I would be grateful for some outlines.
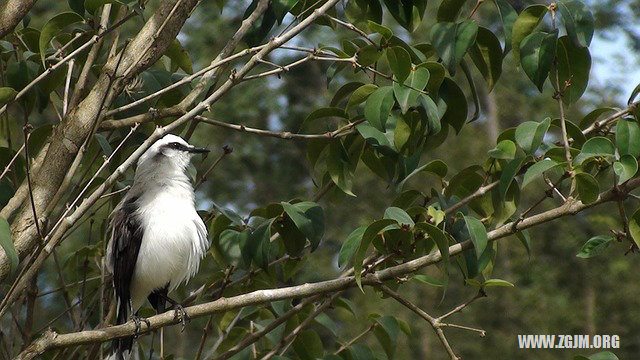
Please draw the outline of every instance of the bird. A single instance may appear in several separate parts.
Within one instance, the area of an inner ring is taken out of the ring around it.
[[[167,302],[171,303],[184,326],[188,316],[180,305],[168,297],[168,293],[185,283],[198,272],[200,262],[207,252],[209,245],[207,228],[196,210],[194,189],[186,173],[186,169],[193,155],[208,153],[209,149],[192,146],[179,136],[167,134],[148,148],[138,160],[132,185],[121,201],[113,210],[110,223],[111,235],[106,252],[107,269],[111,271],[116,303],[116,324],[124,324],[132,318],[136,325],[136,332],[134,336],[113,340],[110,359],[123,360],[129,357],[135,336],[139,333],[142,321],[149,322],[137,316],[138,309],[148,300],[157,313],[163,313]]]

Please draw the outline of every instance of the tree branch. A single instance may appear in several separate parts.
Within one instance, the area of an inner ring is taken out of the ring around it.
[[[336,279],[276,289],[259,290],[228,298],[223,298],[207,303],[191,306],[185,309],[191,318],[196,318],[234,309],[276,301],[297,298],[305,298],[321,294],[332,293],[356,286],[354,276],[344,276]],[[21,353],[17,359],[30,359],[50,349],[102,342],[134,334],[137,326],[131,321],[125,324],[99,329],[66,334],[57,334],[52,331],[47,332]],[[610,190],[603,192],[595,202],[588,204],[584,204],[578,200],[571,200],[556,208],[529,217],[515,225],[508,223],[488,233],[488,241],[494,241],[509,236],[516,231],[528,228],[566,216],[575,214],[586,209],[608,202],[615,201],[620,194],[624,195],[640,186],[640,178],[636,178],[620,186],[619,190]],[[442,258],[441,253],[437,251],[428,255],[363,276],[361,284],[369,286],[379,286],[384,281],[400,277],[407,274],[413,273],[423,268],[440,262]],[[172,310],[149,318],[150,326],[142,323],[142,331],[146,332],[162,327],[179,323]],[[474,246],[470,240],[449,247],[449,256],[455,256]]]

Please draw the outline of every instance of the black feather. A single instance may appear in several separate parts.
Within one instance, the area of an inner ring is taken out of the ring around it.
[[[127,198],[122,205],[114,214],[112,225],[112,259],[109,259],[113,265],[113,282],[118,309],[116,321],[116,324],[122,324],[128,322],[131,310],[131,297],[130,288],[132,277],[134,272],[143,235],[143,230],[142,225],[135,213],[137,197]],[[133,336],[114,340],[112,345],[118,359],[122,359],[123,352],[130,351],[133,344]]]

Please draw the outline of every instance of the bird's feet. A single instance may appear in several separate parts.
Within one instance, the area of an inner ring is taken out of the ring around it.
[[[173,308],[175,312],[175,319],[180,321],[180,322],[182,326],[181,331],[183,331],[186,327],[186,323],[190,321],[191,320],[189,316],[183,307],[179,304],[175,304],[174,303]]]
[[[133,321],[135,325],[135,329],[134,336],[136,339],[141,333],[141,325],[143,321],[146,324],[149,329],[150,325],[150,321],[146,318],[140,317],[134,314],[133,316],[132,314],[132,321]]]

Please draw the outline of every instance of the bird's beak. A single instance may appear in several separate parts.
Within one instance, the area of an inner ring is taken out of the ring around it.
[[[209,149],[196,147],[192,146],[187,149],[187,151],[190,153],[198,154],[201,153],[209,153],[210,151]]]

